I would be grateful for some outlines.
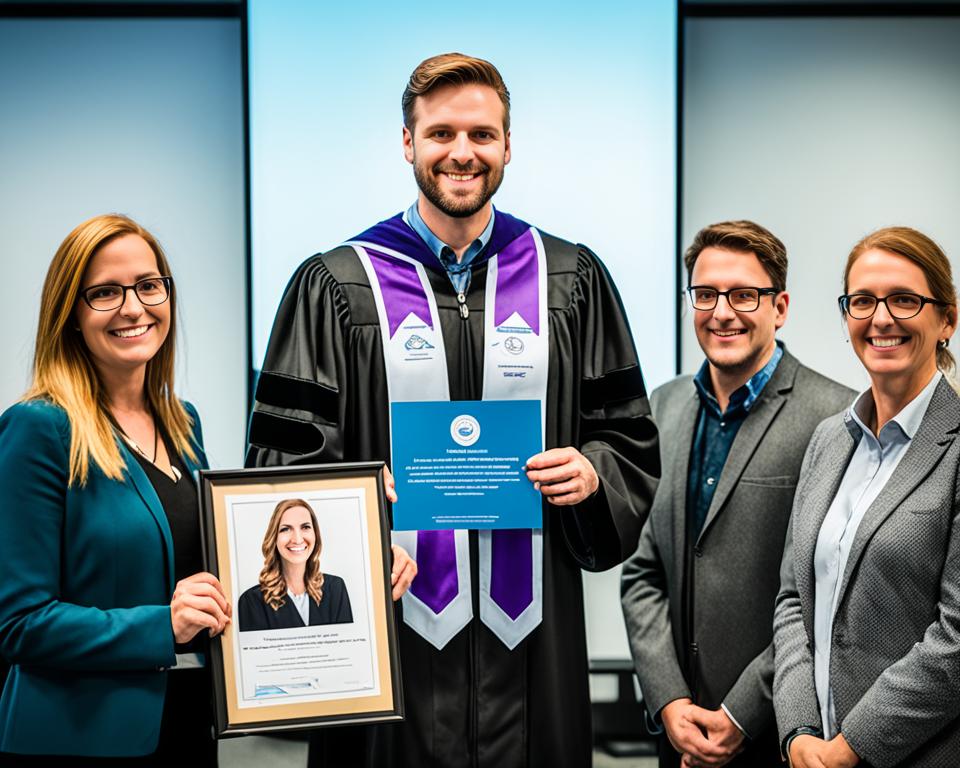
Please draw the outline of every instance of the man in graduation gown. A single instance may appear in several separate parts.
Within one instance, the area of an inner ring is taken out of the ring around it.
[[[444,545],[452,558],[454,531],[409,533],[420,572],[398,610],[406,721],[400,724],[328,730],[313,737],[310,762],[315,765],[425,766],[590,766],[591,726],[581,569],[604,570],[621,562],[635,549],[659,474],[658,444],[632,339],[617,291],[601,262],[588,249],[545,234],[490,205],[509,158],[509,96],[498,71],[488,62],[454,53],[425,60],[413,73],[404,95],[404,150],[420,189],[417,202],[404,213],[382,222],[344,245],[308,259],[295,274],[280,305],[258,385],[250,429],[250,466],[391,458],[390,402],[405,399],[510,399],[513,380],[500,379],[484,341],[507,329],[506,346],[542,384],[544,451],[527,461],[527,476],[544,495],[543,531],[457,532],[456,563],[436,557]],[[444,350],[415,377],[396,356],[428,355],[431,349]],[[423,331],[406,337],[404,318]],[[530,352],[544,339],[542,358]],[[407,350],[394,350],[405,337]]]

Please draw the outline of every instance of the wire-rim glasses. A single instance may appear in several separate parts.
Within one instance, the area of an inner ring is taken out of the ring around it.
[[[687,291],[690,302],[694,309],[702,311],[711,311],[715,308],[721,296],[725,297],[729,306],[737,312],[752,312],[758,309],[761,296],[779,294],[779,290],[775,288],[737,287],[724,291],[720,291],[712,286],[702,285],[687,286]]]
[[[896,319],[909,319],[918,315],[926,304],[932,304],[937,306],[946,307],[951,304],[936,299],[911,292],[896,292],[883,297],[879,297],[866,293],[845,294],[837,298],[841,311],[855,319],[869,319],[874,315],[880,303],[884,304],[889,315]]]
[[[120,308],[125,303],[127,290],[133,290],[141,304],[148,306],[154,306],[162,304],[168,300],[172,284],[172,278],[168,276],[143,278],[132,285],[124,285],[112,283],[94,285],[82,290],[81,295],[86,304],[92,309],[98,311],[108,311]]]

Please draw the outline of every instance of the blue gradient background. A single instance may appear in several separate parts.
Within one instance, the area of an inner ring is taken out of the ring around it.
[[[424,57],[456,49],[494,61],[512,93],[512,161],[494,203],[551,233],[591,246],[603,259],[618,284],[631,321],[649,387],[674,375],[676,298],[674,281],[675,239],[676,1],[510,2],[495,0],[474,8],[435,3],[356,2],[348,6],[283,0],[250,0],[249,11],[250,101],[252,169],[253,365],[260,367],[279,298],[295,266],[314,252],[327,249],[409,205],[417,197],[412,172],[402,156],[400,98],[410,72]]]
[[[180,321],[177,393],[195,403],[203,420],[208,455],[215,466],[236,466],[242,462],[246,417],[246,325],[244,258],[244,150],[240,20],[234,19],[4,19],[0,19],[0,257],[4,268],[0,291],[0,359],[0,400],[4,408],[20,396],[28,384],[41,289],[47,268],[62,239],[79,223],[98,213],[127,213],[156,235],[168,255],[178,288]]]

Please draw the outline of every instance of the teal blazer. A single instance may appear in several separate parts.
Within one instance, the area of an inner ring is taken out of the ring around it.
[[[123,442],[118,441],[126,464],[124,482],[113,481],[93,466],[85,486],[68,486],[70,427],[64,410],[40,400],[13,405],[0,418],[0,654],[12,665],[0,699],[0,751],[27,754],[66,754],[92,756],[135,756],[153,753],[158,743],[166,684],[165,669],[176,663],[169,605],[173,591],[173,543],[166,516],[149,479]],[[191,472],[206,465],[198,416],[193,406],[184,403],[193,421],[193,438],[199,464],[184,459]]]

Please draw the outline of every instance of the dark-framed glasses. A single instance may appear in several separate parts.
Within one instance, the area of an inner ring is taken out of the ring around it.
[[[872,317],[880,303],[884,304],[890,316],[896,319],[909,319],[919,314],[925,304],[931,304],[944,307],[949,306],[949,303],[911,292],[896,292],[883,297],[879,297],[866,293],[845,294],[837,298],[841,311],[856,319],[867,319]]]
[[[107,311],[117,309],[123,305],[128,290],[133,290],[141,304],[148,306],[153,306],[161,304],[168,300],[172,284],[172,278],[168,276],[144,278],[131,285],[112,284],[103,284],[91,286],[82,290],[81,295],[83,299],[91,309],[99,311]]]
[[[761,296],[778,294],[780,290],[773,288],[738,287],[723,291],[711,286],[701,285],[693,285],[686,288],[692,306],[697,310],[704,311],[709,311],[715,308],[721,296],[725,297],[729,306],[737,312],[752,312],[758,309]]]

